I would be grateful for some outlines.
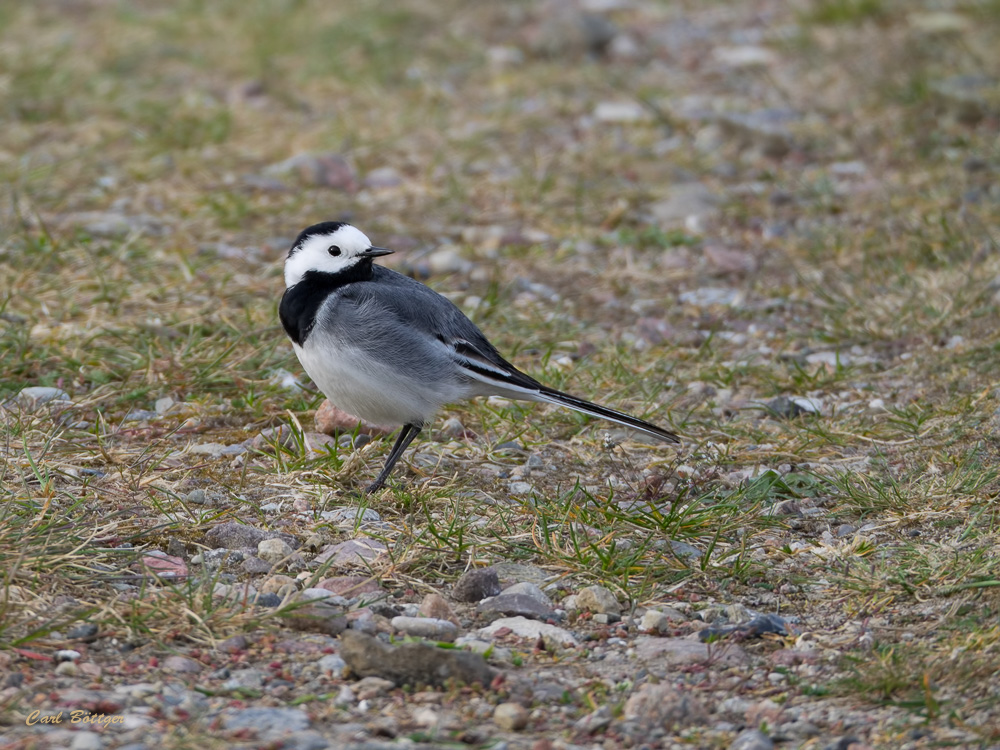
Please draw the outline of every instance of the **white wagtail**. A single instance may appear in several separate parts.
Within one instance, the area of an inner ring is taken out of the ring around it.
[[[367,236],[350,224],[326,221],[303,230],[293,244],[284,265],[286,288],[279,307],[280,319],[306,372],[335,406],[374,424],[403,426],[385,464],[367,492],[379,490],[405,449],[443,405],[478,396],[495,395],[510,399],[547,402],[624,425],[667,442],[680,442],[675,434],[643,420],[549,388],[509,364],[483,334],[452,302],[414,279],[373,263],[374,259],[394,251],[373,246]]]

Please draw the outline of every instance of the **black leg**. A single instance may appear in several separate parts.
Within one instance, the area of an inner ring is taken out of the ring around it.
[[[380,489],[384,484],[396,463],[413,440],[421,431],[422,425],[405,424],[401,429],[394,445],[389,455],[383,468],[377,477],[366,489],[366,493],[372,493]]]

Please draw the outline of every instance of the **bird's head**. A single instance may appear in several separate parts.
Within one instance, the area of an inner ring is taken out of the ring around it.
[[[293,244],[285,261],[284,272],[286,287],[294,286],[309,272],[336,274],[356,267],[360,264],[370,264],[374,258],[390,254],[391,250],[374,247],[366,235],[352,225],[339,222],[324,222],[309,227],[301,232]]]

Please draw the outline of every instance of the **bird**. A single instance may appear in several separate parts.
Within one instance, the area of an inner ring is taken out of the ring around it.
[[[549,403],[622,425],[668,443],[680,443],[678,434],[633,416],[548,387],[510,364],[472,321],[454,303],[422,283],[373,261],[394,251],[373,245],[366,235],[350,223],[326,221],[305,228],[294,241],[284,263],[285,290],[279,304],[279,317],[302,367],[333,405],[361,419],[378,425],[402,425],[399,434],[379,474],[365,490],[370,494],[382,488],[404,451],[444,405],[484,395]]]

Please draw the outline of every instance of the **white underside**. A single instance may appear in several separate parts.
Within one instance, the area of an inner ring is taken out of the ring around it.
[[[379,425],[390,426],[428,423],[444,404],[464,399],[471,395],[466,388],[455,386],[446,389],[441,382],[434,383],[417,380],[378,362],[350,348],[308,347],[292,345],[303,367],[319,388],[335,406],[355,416]]]

